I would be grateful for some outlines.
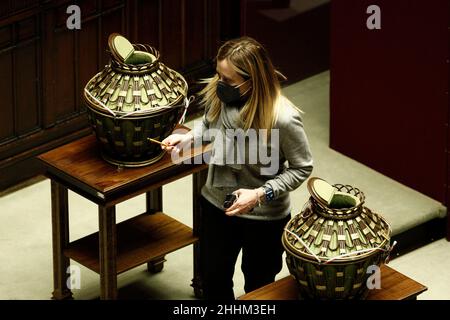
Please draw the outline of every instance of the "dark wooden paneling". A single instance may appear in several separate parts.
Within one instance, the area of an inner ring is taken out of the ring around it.
[[[103,0],[101,3],[103,11],[104,10],[108,10],[115,7],[124,5],[124,1],[122,0]]]
[[[87,128],[86,121],[87,123],[87,117],[85,113],[83,115],[46,129],[20,137],[16,137],[10,142],[8,141],[0,146],[0,168],[13,164],[20,160],[37,154],[44,151],[46,145],[49,145],[56,139],[62,138],[71,133]],[[66,134],[61,134],[62,131]]]
[[[447,137],[447,143],[446,147],[447,157],[446,175],[445,190],[445,204],[449,209],[450,203],[450,109],[449,111],[450,106],[449,85],[447,85],[447,89],[445,93],[447,98],[447,103],[448,107],[446,113],[447,111],[447,118],[446,116],[447,121],[446,125]],[[450,49],[448,46],[447,51],[447,61],[446,59],[447,67],[447,79],[450,79]],[[447,13],[448,28],[447,31],[447,43],[450,44],[450,10],[448,10]],[[450,213],[447,216],[447,224],[446,237],[449,242],[450,240]]]
[[[206,6],[204,0],[190,0],[185,8],[185,33],[184,46],[188,52],[185,52],[184,65],[188,66],[205,59],[207,49],[205,48],[206,42],[206,19],[195,19],[196,16],[201,16],[205,17]]]
[[[19,135],[28,133],[31,131],[39,129],[39,107],[40,103],[38,93],[38,72],[37,67],[38,51],[37,42],[33,40],[29,43],[18,48],[17,48],[14,61],[15,77],[15,81],[14,85],[16,89],[15,93],[16,97],[15,101],[16,109],[16,134]]]
[[[5,54],[0,54],[0,65],[4,66],[0,75],[0,87],[4,90],[4,94],[2,104],[0,132],[0,141],[12,137],[14,132],[14,119],[13,100],[12,71],[12,56],[9,52]]]
[[[36,19],[36,17],[33,17],[26,19],[17,23],[16,27],[17,39],[19,41],[27,40],[32,38],[36,36],[38,33]]]
[[[15,184],[23,181],[44,172],[44,168],[41,162],[37,160],[35,156],[41,153],[84,136],[91,132],[90,128],[84,128],[62,137],[57,137],[61,134],[58,132],[50,134],[53,138],[45,144],[42,144],[29,150],[29,151],[7,159],[7,162],[4,161],[0,162],[0,190],[3,190]]]
[[[128,35],[128,30],[126,26],[125,15],[125,8],[123,4],[118,7],[110,8],[113,4],[112,2],[109,9],[105,9],[102,14],[99,18],[100,28],[100,35],[99,40],[100,48],[98,49],[101,53],[100,70],[109,62],[110,57],[107,51],[108,45],[108,38],[110,34],[116,32]]]
[[[98,28],[98,22],[94,19],[84,22],[81,30],[78,34],[78,46],[77,55],[79,65],[84,66],[81,68],[79,68],[78,83],[77,88],[78,88],[77,92],[79,99],[82,94],[82,91],[87,82],[91,79],[93,75],[97,73],[101,68],[98,57],[97,53],[96,46],[92,46],[93,43],[96,44],[98,40],[99,36]]]
[[[446,169],[446,124],[448,104],[448,63],[448,21],[449,1],[441,0],[426,4],[419,1],[400,0],[396,1],[376,1],[381,9],[381,30],[368,30],[365,25],[367,17],[366,9],[373,2],[364,0],[332,1],[331,97],[330,141],[331,147],[439,201],[444,202]]]
[[[160,21],[162,17],[160,15],[161,1],[135,0],[130,3],[130,9],[137,22],[132,24],[132,29],[130,35],[134,42],[143,43],[149,44],[159,49],[160,43]]]
[[[95,20],[91,17],[96,14],[98,9],[99,9],[99,5],[98,1],[86,0],[82,0],[84,1],[79,1],[78,6],[79,4],[83,16],[82,21],[83,19],[83,24],[82,31],[84,27],[85,29],[86,23],[90,20]]]
[[[207,53],[207,57],[215,57],[218,49],[220,47],[221,41],[228,37],[221,35],[221,21],[229,19],[233,20],[240,15],[240,11],[238,10],[234,12],[230,15],[227,15],[221,11],[220,3],[227,3],[229,4],[233,1],[221,0],[205,0],[206,12],[205,17],[206,29],[206,40],[205,38]],[[215,66],[214,69],[215,72]]]
[[[39,109],[38,81],[39,77],[38,72],[38,61],[39,57],[37,37],[37,23],[35,18],[28,18],[0,29],[0,81],[3,94],[0,124],[0,145],[9,141],[14,141],[18,137],[37,130],[39,126]]]
[[[5,26],[0,28],[0,47],[2,48],[6,48],[10,45],[12,44],[12,40],[11,31],[12,27],[10,26]]]
[[[4,16],[8,14],[10,11],[10,1],[1,1],[0,4],[0,16]]]
[[[162,18],[161,26],[162,38],[160,42],[160,52],[162,61],[167,65],[173,67],[171,68],[179,69],[183,66],[183,62],[186,48],[182,47],[185,28],[182,17],[185,13],[186,5],[186,0],[167,0],[160,2],[162,3],[161,14]]]
[[[55,50],[53,54],[54,61],[53,59],[54,68],[57,68],[54,77],[55,84],[54,89],[54,96],[55,98],[53,106],[55,109],[56,121],[63,120],[69,116],[73,115],[76,110],[75,101],[75,91],[76,89],[74,85],[75,77],[75,71],[74,56],[75,50],[73,33],[62,28],[60,32],[55,32],[54,36]]]
[[[58,0],[24,0],[20,1],[0,1],[0,86],[2,90],[2,101],[0,123],[0,190],[40,172],[39,166],[30,159],[42,152],[86,134],[90,131],[81,97],[82,91],[87,81],[103,68],[109,61],[107,42],[109,34],[115,32],[123,33],[135,43],[147,43],[160,50],[162,63],[183,73],[189,83],[191,95],[199,90],[196,80],[211,75],[214,68],[211,62],[220,43],[220,25],[231,18],[229,14],[239,17],[239,11],[224,10],[227,16],[222,16],[221,9],[231,6],[230,1],[218,0]],[[67,30],[66,23],[68,16],[66,9],[71,4],[78,4],[81,9],[81,30]],[[190,113],[198,111],[196,104],[190,107]]]
[[[247,25],[253,26],[254,23],[258,24],[258,21],[253,21],[247,13],[248,0],[243,0],[239,1],[233,0],[229,1],[223,0],[218,3],[219,9],[222,14],[222,17],[227,17],[217,22],[220,24],[220,40],[224,41],[236,38],[242,35],[247,35],[246,28]],[[265,26],[264,30],[265,30],[270,26]],[[261,31],[264,29],[255,29]],[[236,13],[241,13],[237,16]]]
[[[39,0],[2,0],[4,1],[0,1],[0,17],[2,17],[10,15],[30,8],[37,7],[39,4]]]
[[[231,19],[224,23],[223,28],[229,28],[232,32],[236,25],[240,25],[242,35],[253,37],[265,46],[275,67],[287,77],[288,81],[282,84],[292,83],[329,69],[330,9],[329,3],[300,10],[294,6],[302,3],[299,1],[286,1],[242,0],[241,4],[243,13],[240,21]],[[307,2],[308,5],[313,5],[313,2]]]
[[[14,131],[14,96],[12,79],[13,81],[13,72],[12,65],[13,59],[11,50],[2,51],[0,48],[0,64],[1,68],[0,77],[0,87],[3,91],[2,96],[1,108],[0,127],[0,145],[3,140],[13,137]],[[0,44],[2,44],[1,48],[8,47],[10,35],[10,27],[2,28],[0,34]]]

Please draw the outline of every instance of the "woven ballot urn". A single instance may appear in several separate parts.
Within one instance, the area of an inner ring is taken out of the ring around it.
[[[360,190],[351,186],[339,184],[331,185],[319,178],[311,178],[308,182],[307,186],[311,196],[301,212],[292,218],[286,227],[282,237],[282,242],[286,252],[286,260],[289,271],[296,279],[299,289],[299,299],[364,299],[369,291],[367,280],[375,272],[373,266],[380,266],[388,257],[391,250],[390,241],[391,228],[383,217],[364,206],[365,196]]]
[[[118,34],[111,34],[108,42],[111,56],[110,63],[86,84],[83,97],[87,107],[89,120],[95,132],[102,156],[107,161],[113,164],[130,167],[136,167],[150,164],[161,158],[164,154],[161,146],[147,139],[151,138],[160,141],[167,137],[183,117],[188,106],[187,93],[188,87],[184,78],[178,73],[161,63],[159,53],[156,49],[148,45],[137,44],[133,45],[125,38]]]

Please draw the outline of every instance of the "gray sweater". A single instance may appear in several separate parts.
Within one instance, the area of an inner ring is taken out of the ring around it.
[[[226,121],[238,117],[239,111],[232,107],[222,106],[221,115],[214,123],[210,123],[204,114],[202,121],[195,123],[193,132],[194,142],[204,141],[212,141],[212,157],[218,159],[209,163],[207,180],[202,189],[202,195],[215,206],[223,210],[223,204],[226,194],[241,188],[252,189],[267,185],[273,189],[275,197],[272,201],[263,203],[248,214],[238,215],[243,218],[265,220],[275,220],[285,218],[291,211],[289,192],[299,187],[311,174],[313,167],[312,156],[299,111],[295,109],[287,98],[283,97],[278,101],[281,103],[278,117],[273,129],[278,129],[277,134],[269,138],[265,146],[275,153],[276,157],[270,157],[271,161],[275,161],[278,163],[263,164],[264,161],[249,161],[248,153],[257,144],[246,141],[243,162],[237,164],[224,161],[225,157],[229,154],[228,150],[224,149],[225,143],[215,143],[215,137],[210,134],[211,129],[222,130],[224,133],[224,122],[227,129]],[[266,170],[269,166],[276,170]]]

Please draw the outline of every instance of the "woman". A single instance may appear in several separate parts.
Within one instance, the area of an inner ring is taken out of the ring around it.
[[[173,134],[162,141],[169,146],[164,149],[174,152],[199,139],[212,141],[212,159],[209,163],[207,182],[202,189],[202,230],[200,236],[204,295],[206,299],[234,299],[233,282],[234,267],[239,253],[242,248],[242,269],[245,279],[245,291],[249,292],[273,281],[282,268],[282,252],[281,236],[284,227],[290,218],[290,203],[289,192],[297,188],[308,178],[312,170],[312,158],[307,138],[304,131],[300,112],[281,92],[278,78],[279,74],[274,68],[264,47],[252,38],[244,37],[224,43],[219,50],[217,56],[217,74],[207,81],[206,87],[200,92],[206,110],[200,125],[195,125],[193,130],[186,134]],[[261,150],[270,150],[270,161],[261,155]],[[238,198],[234,201],[226,196],[232,193]],[[245,134],[244,139],[240,139],[238,132]],[[255,154],[260,157],[255,161],[248,161],[256,158]],[[242,147],[236,151],[236,146]],[[225,200],[230,200],[226,205]]]

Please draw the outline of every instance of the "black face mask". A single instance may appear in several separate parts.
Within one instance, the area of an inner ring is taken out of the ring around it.
[[[235,86],[230,85],[222,81],[218,81],[216,92],[216,93],[218,97],[223,103],[228,104],[236,104],[242,102],[241,100],[242,100],[239,88],[245,81],[239,85]]]

